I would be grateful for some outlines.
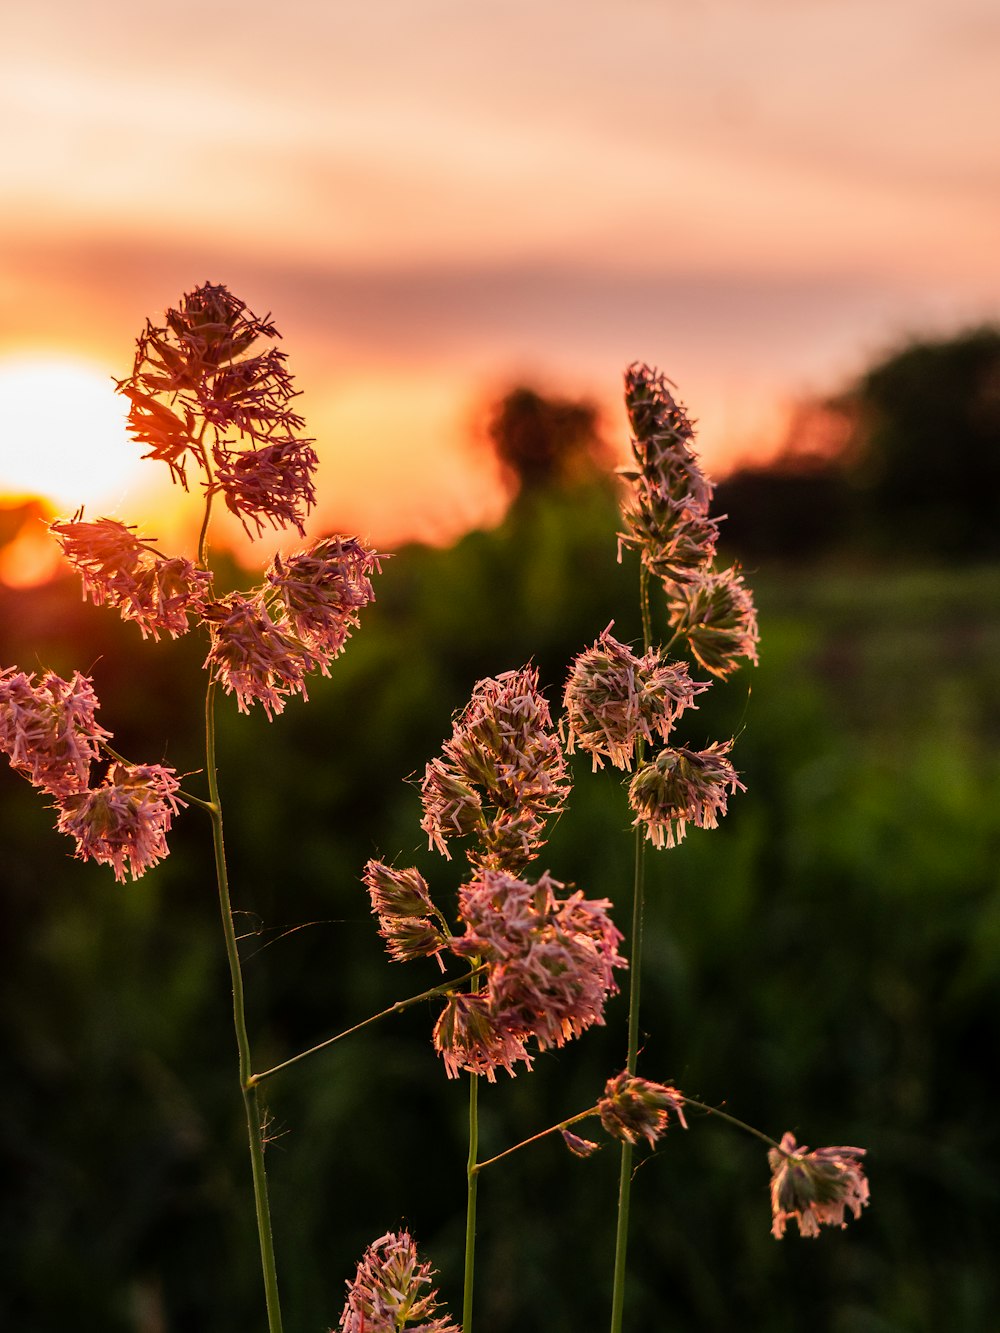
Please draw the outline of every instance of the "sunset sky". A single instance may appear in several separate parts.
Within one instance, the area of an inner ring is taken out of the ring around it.
[[[710,471],[773,447],[790,400],[837,386],[905,337],[1000,318],[1000,7],[992,0],[287,0],[281,3],[176,0],[168,6],[38,0],[4,8],[0,36],[0,491],[42,490],[69,506],[70,464],[46,462],[44,435],[73,427],[34,425],[73,384],[61,371],[81,367],[98,380],[127,373],[141,326],[203,280],[222,282],[280,327],[322,461],[318,525],[358,530],[386,546],[412,535],[446,538],[499,512],[489,460],[468,441],[485,403],[518,379],[601,403],[610,433],[625,441],[618,391],[626,363],[641,358],[667,372],[701,425],[702,450]],[[90,477],[89,508],[176,533],[163,465],[102,467],[96,434],[83,427],[71,443]]]

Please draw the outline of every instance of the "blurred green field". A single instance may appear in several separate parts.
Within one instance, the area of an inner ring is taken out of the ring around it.
[[[761,665],[710,691],[682,726],[693,744],[737,734],[734,758],[747,786],[718,832],[693,832],[678,850],[650,854],[641,1071],[779,1135],[790,1128],[808,1145],[865,1145],[873,1202],[859,1222],[811,1241],[771,1239],[766,1158],[757,1142],[700,1116],[641,1159],[633,1191],[633,1275],[625,1319],[629,1329],[841,1333],[994,1333],[1000,1297],[994,1263],[1000,1134],[989,1086],[1000,1007],[1000,569],[856,566],[749,569],[761,616]],[[5,768],[0,774],[4,1178],[0,1246],[0,1325],[26,1333],[235,1332],[264,1326],[250,1191],[207,821],[191,810],[178,823],[169,860],[137,884],[116,886],[109,870],[72,863],[41,799]],[[634,568],[615,564],[613,501],[594,488],[522,504],[496,532],[473,534],[448,552],[409,547],[387,563],[375,604],[333,674],[272,724],[224,705],[220,728],[221,780],[235,900],[245,923],[249,1019],[260,1068],[437,981],[434,964],[390,965],[376,935],[358,877],[370,854],[419,865],[444,901],[462,873],[424,848],[413,776],[435,754],[476,679],[534,660],[555,703],[570,659],[614,618],[619,638],[638,636]],[[465,1087],[447,1081],[428,1041],[434,1012],[418,1007],[268,1084],[276,1241],[289,1333],[322,1333],[338,1321],[345,1281],[369,1241],[405,1220],[438,1270],[443,1296],[459,1308],[464,1217]],[[579,1162],[552,1139],[485,1173],[481,1182],[477,1328],[485,1333],[582,1333],[607,1326],[617,1174],[614,1148]],[[91,670],[118,748],[134,759],[199,767],[202,643],[148,644],[65,582],[34,593],[2,593],[2,662]],[[625,1002],[610,1005],[607,1025],[482,1093],[482,1151],[488,1155],[589,1104],[625,1060]],[[619,777],[575,762],[576,792],[538,867],[615,903],[619,925],[629,922],[632,842]]]

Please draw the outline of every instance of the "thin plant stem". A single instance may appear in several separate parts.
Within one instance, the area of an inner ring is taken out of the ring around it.
[[[479,974],[483,969],[484,965],[458,978],[448,980],[419,994],[397,1002],[379,1012],[266,1070],[250,1076],[249,1085],[254,1086],[289,1068],[311,1056],[324,1050],[339,1041],[382,1019],[403,1011],[416,1004],[447,992]]]
[[[754,1127],[734,1116],[720,1109],[701,1102],[684,1094],[679,1095],[684,1104],[722,1119],[763,1142],[770,1148],[776,1149],[786,1157],[791,1156],[777,1141]]]
[[[239,1058],[239,1075],[248,1131],[256,1217],[266,1301],[269,1333],[282,1333],[282,1325],[264,1159],[264,1136],[256,1087],[252,1081],[252,1061],[245,1016],[243,981],[228,883],[224,844],[222,814],[218,788],[215,747],[215,681],[210,681],[206,695],[206,770],[211,806],[209,812],[212,824],[216,874],[223,931],[232,985],[234,1022]]]
[[[486,1167],[556,1132],[560,1132],[585,1119],[598,1114],[598,1108],[595,1106],[545,1129],[514,1145],[491,1158],[478,1162],[473,1170],[478,1174]]]
[[[644,913],[645,837],[641,825],[636,826],[634,838],[634,875],[629,997],[627,1068],[629,1074],[635,1075],[638,1056],[642,945]],[[632,1144],[624,1140],[621,1150],[612,1299],[611,1333],[621,1333],[624,1305],[633,1151]],[[648,590],[649,573],[641,563],[639,595],[643,629],[644,652],[649,653],[652,637]],[[643,763],[645,751],[644,740],[640,737],[636,746],[636,768]]]
[[[472,1333],[473,1301],[478,1175],[478,1092],[479,1076],[473,1073],[468,1076],[470,1080],[469,1103],[469,1151],[467,1171],[467,1209],[462,1333]]]

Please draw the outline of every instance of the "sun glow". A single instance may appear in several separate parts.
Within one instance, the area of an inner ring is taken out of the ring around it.
[[[86,362],[70,358],[36,357],[0,357],[0,492],[11,498],[40,497],[60,510],[75,510],[82,505],[105,512],[116,507],[139,474],[140,449],[126,434],[127,403],[116,393],[111,378]]]

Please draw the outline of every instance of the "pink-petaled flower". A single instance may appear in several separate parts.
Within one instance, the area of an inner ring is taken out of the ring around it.
[[[684,747],[664,750],[635,773],[629,787],[629,803],[636,816],[635,825],[645,824],[647,838],[658,848],[672,848],[684,838],[688,822],[700,828],[716,828],[720,817],[726,814],[728,794],[745,789],[727,756],[732,748],[732,741],[714,743],[701,752]]]
[[[645,1138],[652,1148],[667,1127],[672,1114],[686,1130],[687,1126],[683,1111],[684,1096],[675,1088],[636,1077],[626,1070],[606,1083],[604,1095],[597,1104],[604,1129],[613,1137],[638,1145],[640,1138]]]
[[[386,941],[391,958],[396,961],[407,961],[419,957],[438,955],[448,942],[441,926],[431,919],[438,916],[424,878],[416,868],[397,870],[371,858],[366,865],[362,879],[370,894],[373,912],[377,915],[379,932]]]
[[[656,649],[640,657],[610,635],[610,625],[593,645],[577,656],[572,666],[564,695],[568,753],[577,747],[591,754],[595,771],[606,757],[617,768],[630,767],[639,737],[651,742],[655,734],[666,740],[676,718],[694,703],[695,695],[706,687],[691,681],[686,664],[665,662]]]
[[[49,670],[37,684],[34,675],[10,669],[0,673],[0,749],[7,753],[13,766],[35,785],[61,800],[88,787],[91,762],[98,757],[101,743],[111,738],[112,733],[96,723],[95,715],[98,704],[91,680],[77,673],[68,681]]]
[[[561,811],[568,796],[569,782],[565,758],[546,703],[539,690],[537,669],[526,667],[478,682],[469,703],[454,723],[452,736],[443,747],[443,757],[428,763],[421,789],[424,812],[421,826],[428,835],[430,844],[449,857],[448,839],[475,832],[478,844],[466,852],[472,865],[516,872],[534,858],[543,842],[546,822]]]
[[[318,460],[311,441],[288,437],[248,449],[215,448],[216,468],[212,489],[221,492],[230,511],[238,517],[249,537],[259,536],[268,524],[275,528],[293,526],[304,536],[304,519],[315,502],[315,492],[312,479]],[[256,531],[251,530],[247,519],[252,520]]]
[[[428,1262],[421,1262],[415,1243],[407,1229],[397,1233],[387,1233],[369,1246],[358,1265],[354,1279],[347,1283],[348,1295],[339,1323],[340,1333],[461,1333],[461,1329],[450,1319],[439,1313],[440,1305],[436,1290],[430,1286],[433,1270]]]
[[[787,1133],[782,1137],[780,1148],[769,1149],[768,1158],[772,1173],[770,1186],[773,1218],[772,1235],[782,1239],[788,1222],[794,1220],[802,1237],[817,1237],[822,1224],[845,1228],[847,1210],[857,1219],[869,1200],[869,1186],[860,1162],[867,1150],[855,1147],[827,1147],[812,1151],[797,1143],[793,1134]]]
[[[130,766],[115,762],[102,785],[95,788],[68,794],[59,800],[58,830],[76,838],[78,858],[113,865],[116,880],[126,879],[126,865],[133,881],[168,854],[166,839],[174,815],[184,802],[177,794],[179,785],[174,770],[160,765]]]
[[[277,595],[293,632],[314,651],[324,663],[340,654],[351,632],[359,623],[359,612],[375,598],[370,575],[381,570],[382,555],[365,547],[359,538],[337,536],[322,538],[305,551],[288,557],[276,556],[266,574],[266,581]]]
[[[254,702],[260,702],[269,719],[283,711],[286,698],[297,693],[307,698],[305,675],[316,665],[314,655],[301,641],[270,618],[260,590],[249,596],[236,592],[206,606],[203,615],[210,628],[211,646],[204,665],[228,693],[235,693],[239,710],[247,713]]]
[[[459,913],[465,925],[465,934],[450,941],[451,952],[472,959],[482,959],[489,964],[483,996],[488,1014],[499,1029],[520,1038],[535,1038],[540,1049],[564,1044],[593,1025],[602,1024],[606,998],[618,990],[613,969],[627,966],[617,947],[623,938],[608,915],[609,901],[586,899],[580,891],[562,899],[556,892],[564,887],[544,872],[534,885],[502,872],[484,870],[459,892]]]
[[[212,574],[186,559],[164,557],[151,546],[152,539],[139,539],[133,527],[105,517],[94,522],[56,521],[51,526],[68,562],[81,574],[84,598],[90,597],[95,605],[107,604],[120,611],[122,618],[137,622],[143,635],[158,639],[162,630],[175,638],[189,631],[189,614],[200,614],[211,594]]]
[[[703,668],[721,679],[735,671],[743,660],[757,663],[758,626],[753,598],[736,566],[720,571],[706,571],[694,582],[668,584],[667,589],[670,624],[685,637],[693,655]]]
[[[442,1057],[448,1078],[456,1078],[463,1071],[485,1076],[489,1082],[495,1082],[497,1069],[504,1069],[513,1076],[515,1063],[522,1060],[530,1070],[532,1059],[525,1045],[525,1038],[504,1027],[491,1012],[487,998],[481,993],[453,993],[449,994],[444,1008],[435,1025],[433,1036],[434,1047]]]

